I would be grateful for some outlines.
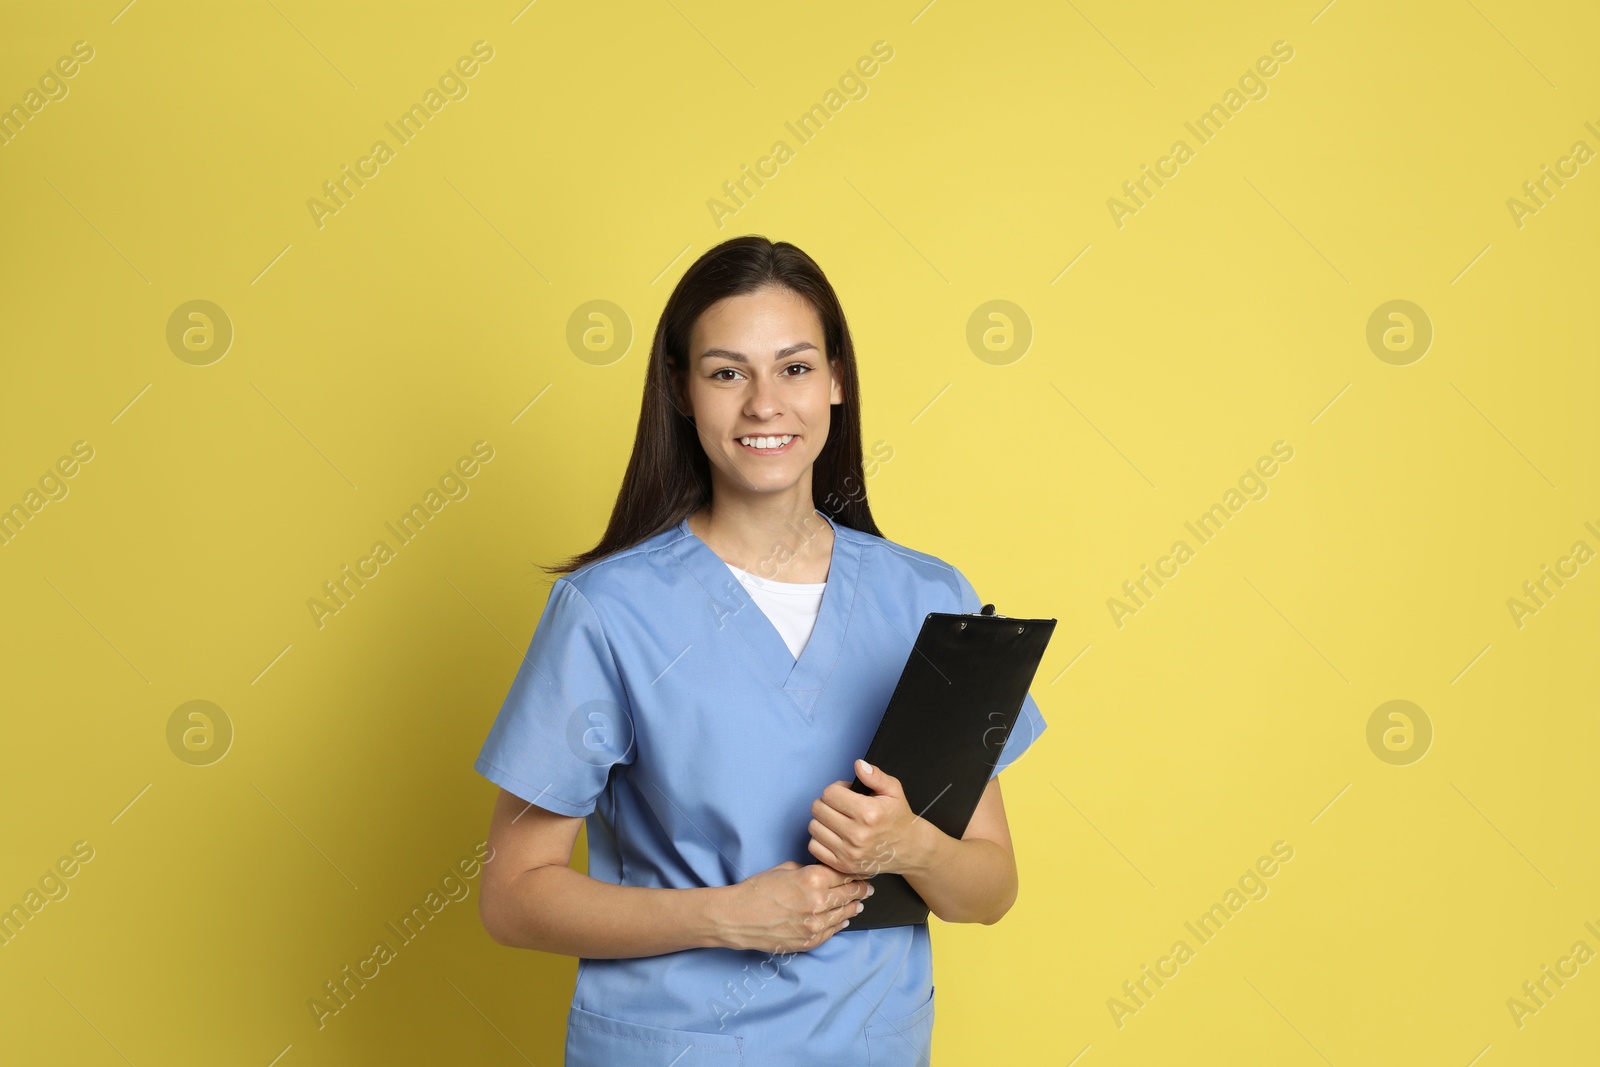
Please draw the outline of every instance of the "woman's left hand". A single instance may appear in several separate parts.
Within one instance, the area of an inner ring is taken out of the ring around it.
[[[858,759],[856,766],[858,778],[875,792],[870,796],[854,791],[848,782],[838,781],[828,786],[811,807],[809,852],[821,862],[845,874],[868,877],[881,873],[898,873],[919,868],[928,850],[926,834],[934,828],[910,810],[899,779]]]

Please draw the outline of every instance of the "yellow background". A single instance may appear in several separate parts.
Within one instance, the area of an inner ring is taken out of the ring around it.
[[[0,504],[10,507],[81,439],[95,454],[0,552],[0,645],[5,655],[0,904],[13,905],[79,840],[95,855],[0,953],[6,1063],[558,1063],[575,961],[495,946],[476,917],[477,881],[320,1031],[306,1003],[484,838],[494,789],[470,769],[548,594],[543,564],[595,543],[630,451],[648,342],[671,285],[708,246],[748,231],[799,243],[827,270],[849,314],[860,359],[866,440],[893,446],[869,487],[885,535],[958,564],[1002,611],[1060,619],[1033,692],[1051,729],[1004,780],[1023,888],[997,927],[935,925],[936,1064],[1591,1064],[1600,1030],[1600,962],[1590,962],[1520,1028],[1505,1003],[1600,924],[1595,703],[1600,564],[1590,562],[1520,628],[1506,602],[1580,540],[1600,550],[1594,302],[1600,163],[1590,162],[1519,228],[1506,203],[1600,124],[1594,5],[1445,4],[853,5],[482,3],[104,2],[5,5],[0,103],[16,102],[80,39],[95,55],[0,153],[6,224],[0,270]],[[480,439],[496,454],[419,537],[320,629],[305,606]],[[320,229],[305,204],[481,39],[495,56]],[[1280,839],[1295,858],[1120,1028],[1107,1005]],[[1397,367],[1367,347],[1368,317],[1396,298],[1423,307],[1436,333],[1423,359]],[[1391,698],[1418,704],[1435,732],[1422,760],[1391,766],[1367,747],[1367,719]],[[197,298],[222,307],[236,334],[223,359],[195,367],[167,346],[168,317]],[[223,760],[192,767],[168,747],[168,720],[191,699],[218,704],[235,733]],[[572,311],[599,298],[624,308],[635,339],[614,362],[579,358],[566,339]],[[784,130],[880,39],[895,53],[808,145]],[[1281,439],[1295,456],[1203,547],[1184,530]],[[1295,52],[1208,145],[1184,130],[1281,39]],[[990,299],[1014,302],[1032,325],[1031,347],[986,361],[967,344],[968,318]],[[1182,138],[1196,155],[1120,229],[1106,202]],[[1106,603],[1182,537],[1196,555],[1120,628]],[[781,138],[795,155],[720,229],[706,203]]]

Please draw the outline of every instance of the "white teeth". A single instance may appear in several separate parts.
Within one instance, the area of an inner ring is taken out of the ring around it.
[[[783,435],[776,437],[743,437],[739,439],[742,444],[760,449],[766,449],[780,447],[792,440],[793,435]]]

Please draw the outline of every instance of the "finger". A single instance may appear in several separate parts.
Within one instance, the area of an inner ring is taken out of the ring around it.
[[[818,884],[825,888],[830,888],[843,885],[848,882],[860,879],[861,875],[843,870],[834,864],[824,860],[820,860],[814,866],[825,872],[819,876],[822,880]],[[839,857],[832,857],[836,862]]]
[[[852,902],[849,906],[843,909],[844,913],[843,918],[836,926],[830,927],[829,932],[830,937],[844,929],[855,919],[860,915],[861,911],[858,907],[859,902]]]
[[[861,794],[841,783],[834,783],[826,788],[819,798],[822,804],[840,812],[848,817],[852,817],[870,805],[873,799],[871,795]]]
[[[818,944],[819,932],[814,932],[797,923],[790,923],[791,928],[784,941],[785,946],[784,951],[789,952],[806,951]]]
[[[852,878],[849,882],[829,888],[820,899],[820,903],[813,910],[819,914],[841,907],[848,907],[868,896],[872,890],[871,882],[858,878]]]
[[[824,887],[829,887],[830,891],[857,875],[845,871],[846,863],[838,856],[814,838],[808,842],[808,849],[821,865],[833,871],[837,878],[829,878],[821,883]]]
[[[852,919],[862,911],[862,902],[855,900],[850,900],[835,908],[829,909],[823,916],[827,922],[829,929],[829,933],[835,932],[835,928]]]
[[[832,909],[825,913],[799,915],[791,918],[787,924],[793,937],[806,948],[812,948],[828,938],[841,924],[849,919],[848,913],[835,920]]]
[[[799,922],[794,924],[798,935],[806,940],[807,944],[813,947],[830,937],[844,927],[858,913],[857,901],[849,901],[837,907],[818,912],[811,923]]]
[[[866,760],[858,760],[856,766],[857,772],[863,783],[879,795],[889,794],[898,796],[903,795],[900,780],[879,767],[873,767],[864,774],[861,773]]]
[[[843,834],[856,819],[853,813],[831,804],[826,800],[820,799],[812,804],[811,813],[813,818],[821,822],[836,833]]]
[[[850,845],[833,829],[819,819],[811,819],[810,824],[806,825],[806,832],[811,833],[811,839],[836,856],[842,856],[850,850]]]

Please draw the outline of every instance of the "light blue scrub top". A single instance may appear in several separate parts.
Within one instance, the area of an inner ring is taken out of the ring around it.
[[[722,561],[684,522],[557,579],[511,688],[475,764],[476,771],[515,795],[558,814],[587,817],[589,876],[620,885],[671,888],[728,886],[790,859],[805,866],[819,861],[808,850],[811,804],[832,781],[852,782],[856,757],[864,756],[927,612],[976,612],[981,602],[962,573],[939,559],[838,524],[818,510],[834,529],[831,563],[815,627],[799,659]],[[708,947],[638,958],[580,960],[565,1042],[567,1067],[866,1064],[882,1067],[928,1063],[934,1010],[929,928],[921,925],[837,933],[818,947],[790,954]],[[996,775],[1037,739],[1047,725],[1030,694],[997,762]]]

